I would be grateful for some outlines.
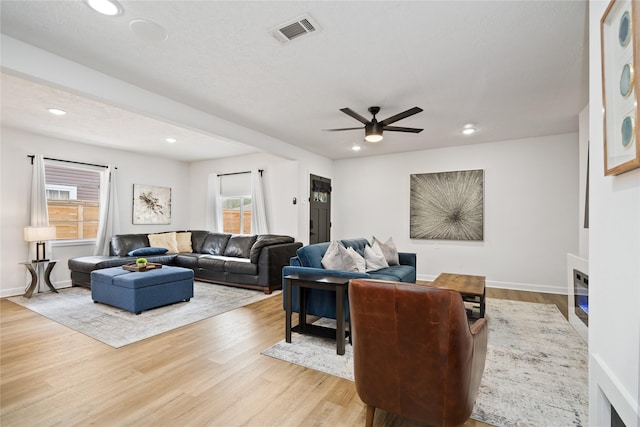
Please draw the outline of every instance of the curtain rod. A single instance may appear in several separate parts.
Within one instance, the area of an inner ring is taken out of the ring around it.
[[[248,174],[252,172],[250,171],[244,171],[242,172],[237,172],[220,174],[216,175],[219,177],[224,176],[236,175],[241,174]],[[262,175],[264,170],[263,169],[259,169],[258,171],[262,177]]]
[[[81,162],[68,160],[58,159],[46,157],[43,158],[46,160],[50,160],[63,162],[76,164],[90,166],[100,167],[104,168],[108,168],[109,166],[97,164]],[[26,155],[31,159],[31,163],[33,166],[35,155]],[[114,168],[117,169],[117,167]]]

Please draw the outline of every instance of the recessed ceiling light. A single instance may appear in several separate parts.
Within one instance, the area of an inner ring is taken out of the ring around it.
[[[354,143],[352,146],[352,150],[355,151],[360,151],[362,147],[357,143]]]
[[[166,142],[170,143],[174,143],[178,140],[177,139],[169,137],[170,138],[166,138]]]
[[[115,16],[120,14],[122,10],[120,6],[114,1],[108,0],[86,0],[86,3],[95,11],[102,14],[109,16]]]
[[[466,124],[463,128],[462,133],[465,135],[470,135],[476,132],[477,130],[476,126],[477,125],[469,123],[471,124]]]
[[[66,111],[56,108],[49,108],[48,111],[52,114],[58,116],[62,116],[67,114]]]

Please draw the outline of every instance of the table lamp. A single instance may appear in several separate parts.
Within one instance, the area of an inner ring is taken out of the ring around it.
[[[48,261],[46,257],[45,241],[56,239],[56,227],[52,226],[29,226],[24,228],[24,240],[30,242],[37,242],[36,255],[34,262]],[[42,257],[40,257],[40,251],[42,248]]]

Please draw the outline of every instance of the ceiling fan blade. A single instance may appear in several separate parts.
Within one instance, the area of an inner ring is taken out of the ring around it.
[[[410,109],[403,112],[390,117],[380,122],[378,122],[384,126],[385,126],[405,118],[423,111],[420,107],[414,107]]]
[[[405,127],[391,126],[384,126],[383,129],[385,131],[394,131],[403,132],[418,133],[422,131],[424,129],[414,128]]]
[[[340,131],[353,130],[362,129],[365,127],[349,127],[351,128],[346,128],[328,129],[323,129],[323,131]]]
[[[366,125],[370,122],[365,118],[359,114],[349,108],[343,108],[339,110]]]

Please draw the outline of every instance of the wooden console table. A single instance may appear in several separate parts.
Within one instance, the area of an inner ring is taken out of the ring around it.
[[[452,290],[459,292],[462,296],[463,300],[468,302],[479,303],[480,312],[479,317],[481,318],[485,317],[485,297],[486,293],[485,284],[486,279],[485,276],[479,276],[445,273],[441,273],[429,286]]]
[[[46,268],[44,272],[44,280],[47,285],[52,292],[58,292],[51,282],[50,278],[51,272],[55,265],[57,261],[55,260],[41,260],[39,261],[24,262],[20,264],[24,264],[29,271],[31,275],[31,282],[23,296],[29,298],[31,297],[34,291],[38,289],[39,274],[42,267],[46,264]]]
[[[285,302],[286,319],[285,326],[285,338],[287,343],[291,343],[291,332],[294,330],[300,333],[305,333],[337,339],[337,354],[341,355],[345,355],[345,330],[344,297],[345,291],[350,279],[332,276],[314,275],[289,275],[285,277],[285,291],[286,295]],[[307,288],[322,289],[336,292],[336,329],[326,328],[306,323],[306,292]],[[297,328],[292,328],[291,322],[292,312],[292,290],[295,285],[299,288],[298,301],[299,322]]]

